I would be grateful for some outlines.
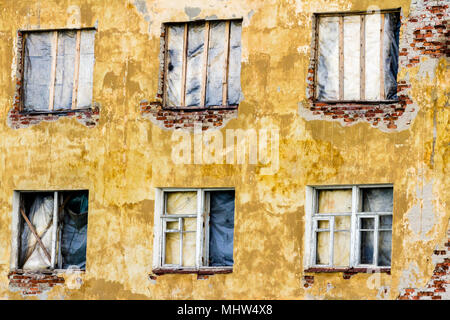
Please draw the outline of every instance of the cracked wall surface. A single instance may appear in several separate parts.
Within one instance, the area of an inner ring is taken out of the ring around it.
[[[290,0],[248,1],[126,0],[10,1],[0,0],[0,214],[0,299],[396,299],[407,288],[423,288],[434,273],[433,253],[447,238],[447,225],[449,218],[449,108],[448,104],[449,78],[448,44],[437,44],[443,33],[448,38],[447,24],[439,23],[441,10],[426,7],[442,7],[443,1],[408,0]],[[208,18],[221,19],[242,18],[241,88],[244,98],[229,117],[206,113],[196,120],[224,135],[227,129],[260,130],[273,127],[279,129],[279,170],[268,175],[262,173],[266,164],[177,164],[172,161],[173,133],[182,114],[153,114],[165,118],[157,121],[144,111],[157,96],[159,88],[161,23]],[[400,57],[399,85],[409,100],[402,114],[389,111],[390,119],[368,120],[364,110],[310,110],[308,94],[312,36],[312,13],[320,11],[358,11],[372,8],[389,9],[401,7],[402,13],[401,41],[408,51]],[[305,187],[310,185],[370,184],[392,183],[394,191],[391,273],[358,273],[346,276],[342,273],[306,273],[303,264],[305,245]],[[91,127],[75,115],[64,115],[30,124],[11,122],[16,93],[17,45],[18,30],[68,28],[96,27],[93,99],[99,106]],[[211,275],[199,282],[195,274],[152,275],[155,191],[157,187],[232,187],[236,190],[233,273]],[[89,211],[86,272],[79,274],[53,274],[44,279],[18,278],[10,270],[13,190],[70,190],[89,189]],[[9,283],[13,280],[44,281],[34,294],[25,294]],[[417,40],[429,38],[426,24],[434,22],[429,45]],[[210,125],[208,119],[222,119],[219,125]],[[426,23],[421,14],[431,18]]]

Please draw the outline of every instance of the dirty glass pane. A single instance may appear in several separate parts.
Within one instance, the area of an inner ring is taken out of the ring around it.
[[[195,266],[196,248],[196,233],[184,233],[183,236],[183,266]]]
[[[195,218],[184,218],[183,221],[183,231],[196,231],[197,223],[197,219]]]
[[[393,188],[389,187],[389,188],[361,188],[362,194],[363,208],[363,212],[393,212]]]
[[[344,100],[360,100],[360,72],[361,74],[360,65],[360,21],[361,19],[359,15],[353,16],[344,16],[344,86]]]
[[[76,47],[76,32],[72,31],[62,31],[58,33],[58,45],[56,67],[54,106],[54,110],[63,109],[70,109],[72,102],[73,85]]]
[[[373,264],[374,240],[374,232],[372,231],[360,231],[360,263],[363,264]]]
[[[228,74],[228,105],[236,105],[240,102],[241,94],[241,81],[240,77],[241,69],[241,37],[242,21],[232,21],[230,24],[230,44]]]
[[[397,74],[398,70],[399,44],[400,18],[399,13],[389,13],[385,15],[385,21],[383,42],[384,73],[385,99],[397,99]]]
[[[320,100],[337,100],[339,97],[339,17],[325,17],[319,19],[319,38],[318,59],[317,82],[317,98]]]
[[[44,245],[48,253],[51,254],[52,231],[53,215],[53,196],[49,194],[37,193],[35,194],[25,195],[23,210],[32,224]],[[50,267],[50,262],[43,251],[25,220],[21,218],[22,223],[20,259],[23,270],[42,270]]]
[[[370,14],[366,15],[365,36],[365,66],[366,70],[365,77],[365,100],[380,100],[380,46],[381,14]]]
[[[316,264],[328,265],[330,261],[329,256],[329,252],[330,246],[329,248],[330,240],[330,232],[326,231],[328,232],[317,232],[316,255]]]
[[[80,51],[79,74],[79,79],[77,95],[77,104],[74,108],[87,108],[92,106],[93,75],[94,63],[94,50],[95,30],[82,30],[80,37]]]
[[[335,216],[335,221],[334,230],[338,231],[339,230],[350,230],[351,221],[351,217],[349,216]]]
[[[223,80],[225,68],[225,22],[210,22],[210,30],[208,54],[208,63],[206,95],[206,106],[213,106],[222,105],[222,94]]]
[[[333,266],[349,266],[350,252],[350,233],[351,232],[347,231],[334,232],[334,257]]]
[[[167,201],[166,206],[167,214],[197,214],[197,191],[191,192],[167,192]]]
[[[231,191],[218,191],[210,192],[210,222],[209,255],[209,266],[232,266],[234,261],[233,256],[234,217],[235,192],[230,190]]]
[[[379,232],[378,245],[378,265],[381,266],[390,266],[391,262],[391,250],[392,232],[390,231],[381,231]]]
[[[391,229],[392,227],[392,215],[383,215],[379,216],[379,229]]]
[[[168,66],[166,83],[167,97],[167,106],[181,106],[181,90],[183,49],[184,29],[184,25],[173,25],[168,28],[168,45],[167,66]]]
[[[188,36],[187,61],[186,78],[186,106],[199,106],[203,105],[203,101],[201,101],[202,83],[204,56],[205,26],[204,22],[197,22],[193,23],[189,23]]]
[[[319,220],[317,221],[318,225],[318,229],[328,229],[329,227],[329,221],[327,220]]]
[[[352,212],[352,189],[341,189],[339,190],[319,190],[318,199],[319,204],[318,209],[318,213],[331,213]]]
[[[26,35],[25,45],[24,70],[24,108],[27,110],[48,110],[49,106],[49,96],[51,76],[52,55],[52,42],[53,32],[33,32]]]
[[[360,229],[374,229],[375,225],[374,218],[361,218],[360,220],[361,224]]]
[[[179,265],[180,263],[180,233],[166,233],[165,259],[165,264],[174,264]]]

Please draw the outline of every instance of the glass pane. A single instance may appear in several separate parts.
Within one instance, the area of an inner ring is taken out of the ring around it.
[[[318,213],[333,213],[352,212],[352,189],[343,189],[341,190],[319,190],[318,203],[319,201]]]
[[[334,258],[333,265],[338,266],[349,266],[350,252],[350,232],[344,231],[340,231],[342,232],[335,232],[334,235]]]
[[[227,100],[229,105],[234,105],[240,103],[241,93],[241,80],[240,76],[241,70],[241,35],[242,21],[232,21],[230,24],[230,38],[229,42],[230,48],[229,54],[228,77],[228,98]]]
[[[167,220],[166,223],[166,230],[179,230],[178,224],[179,224],[178,220],[174,221],[171,221]]]
[[[365,17],[365,64],[366,68],[365,77],[365,100],[380,100],[380,40],[381,14],[370,14]]]
[[[363,264],[373,264],[373,257],[374,243],[373,245],[374,232],[372,231],[361,231],[360,234],[361,238],[360,249],[360,263]]]
[[[381,231],[379,232],[379,236],[378,243],[379,241],[378,252],[378,265],[381,266],[390,266],[391,262],[391,250],[392,232],[390,231]]]
[[[344,19],[344,75],[344,100],[360,100],[360,23],[361,19],[359,15],[355,15],[353,16],[345,16]]]
[[[184,233],[183,236],[183,266],[195,266],[196,246],[196,233]]]
[[[183,225],[183,231],[196,231],[197,221],[197,219],[195,218],[184,218]]]
[[[84,30],[81,32],[80,43],[80,61],[79,78],[77,98],[77,103],[76,108],[83,108],[90,107],[92,104],[93,78],[94,62],[95,62],[94,55],[94,50],[95,30]]]
[[[397,74],[398,70],[399,44],[399,34],[401,22],[400,19],[400,13],[385,13],[385,23],[383,40],[384,76],[385,98],[388,99],[397,99]]]
[[[221,21],[222,22],[210,22],[210,32],[208,54],[208,69],[206,93],[206,106],[213,106],[222,105],[222,94],[223,80],[225,68],[225,22]]]
[[[317,98],[320,100],[335,100],[339,99],[339,17],[326,17],[324,18],[320,18],[319,23],[319,45],[318,60],[317,83]]]
[[[329,227],[329,221],[327,220],[319,220],[317,221],[318,223],[318,229],[328,229]]]
[[[363,212],[393,212],[393,188],[361,188],[362,194],[363,208]]]
[[[317,232],[317,236],[316,255],[316,264],[320,264],[327,265],[329,264],[329,242],[330,232]]]
[[[361,218],[360,220],[361,224],[360,229],[374,229],[374,218]]]
[[[335,224],[334,229],[337,230],[350,230],[351,221],[351,217],[349,216],[335,216]]]
[[[204,101],[201,101],[202,83],[202,77],[204,48],[205,34],[205,23],[192,22],[194,23],[189,23],[188,34],[187,62],[186,77],[186,106],[202,106]]]
[[[167,205],[166,209],[168,214],[197,214],[197,191],[191,192],[167,192]]]
[[[379,228],[382,229],[391,229],[392,227],[392,215],[383,215],[379,217]]]
[[[179,265],[180,263],[180,234],[178,233],[166,233],[166,238],[165,259],[165,264],[172,264]]]
[[[72,31],[63,31],[58,33],[58,47],[57,56],[56,73],[54,93],[54,110],[63,109],[70,109],[72,104],[72,98],[74,74],[76,43],[76,32]]]

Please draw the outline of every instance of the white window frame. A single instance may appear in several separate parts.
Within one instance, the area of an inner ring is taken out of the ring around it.
[[[357,268],[382,269],[389,268],[392,266],[378,266],[378,231],[389,230],[392,232],[393,229],[379,229],[379,217],[385,215],[391,215],[394,220],[393,212],[362,212],[362,194],[361,189],[380,188],[393,188],[393,184],[373,184],[369,185],[346,185],[306,186],[305,212],[306,216],[305,231],[306,247],[304,259],[304,265],[305,269],[315,268],[320,269],[342,269]],[[344,216],[351,216],[350,235],[350,259],[348,266],[333,266],[334,248],[334,216]],[[352,210],[348,213],[317,213],[318,205],[318,192],[321,190],[338,190],[341,189],[352,189]],[[360,220],[362,217],[367,218],[375,218],[374,223],[374,251],[373,264],[361,264],[359,260],[360,258]],[[329,265],[316,264],[316,235],[317,231],[316,226],[319,220],[329,220],[330,244]]]
[[[153,262],[152,268],[155,270],[163,269],[172,270],[184,270],[188,271],[209,270],[213,271],[218,269],[225,270],[232,270],[234,266],[209,266],[209,218],[210,214],[209,205],[209,192],[218,191],[235,191],[235,188],[156,188],[155,197],[154,231]],[[196,231],[196,249],[195,266],[182,266],[182,246],[180,246],[180,265],[164,264],[165,254],[165,233],[163,220],[165,215],[166,205],[166,194],[170,192],[197,192],[197,211],[196,215],[182,214],[176,216],[176,218],[197,218]]]
[[[12,219],[12,242],[10,268],[11,271],[21,271],[19,258],[20,256],[20,243],[22,216],[20,212],[21,202],[21,195],[27,193],[53,193],[53,199],[58,199],[52,203],[54,203],[53,212],[52,231],[52,242],[51,249],[49,253],[51,257],[50,268],[46,269],[32,270],[27,270],[25,271],[37,272],[54,271],[60,273],[68,272],[69,269],[62,269],[62,256],[60,248],[61,248],[62,230],[63,222],[59,218],[58,210],[62,203],[62,192],[81,191],[89,191],[86,189],[81,189],[79,190],[66,190],[52,191],[46,190],[18,191],[14,191],[13,196]],[[70,269],[70,272],[78,271],[85,272],[85,269]]]

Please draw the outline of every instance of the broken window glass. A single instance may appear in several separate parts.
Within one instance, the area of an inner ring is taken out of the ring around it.
[[[210,192],[210,202],[209,247],[209,266],[233,266],[233,246],[234,224],[234,204],[235,198],[234,191],[217,191],[213,192]]]
[[[324,101],[349,100],[353,101],[358,100],[366,101],[397,100],[398,45],[399,41],[400,19],[399,12],[388,12],[390,13],[358,14],[341,14],[334,16],[324,16],[318,15],[318,39],[316,94],[316,99]]]
[[[75,109],[91,107],[92,99],[95,30],[58,30],[50,31],[24,32],[24,63],[23,86],[23,108],[27,111],[46,111]]]
[[[225,20],[221,21],[202,21],[168,24],[166,28],[166,45],[167,43],[165,86],[165,105],[169,107],[202,107],[235,105],[239,104],[241,97],[240,75],[241,53],[241,34],[242,22],[237,20]]]

